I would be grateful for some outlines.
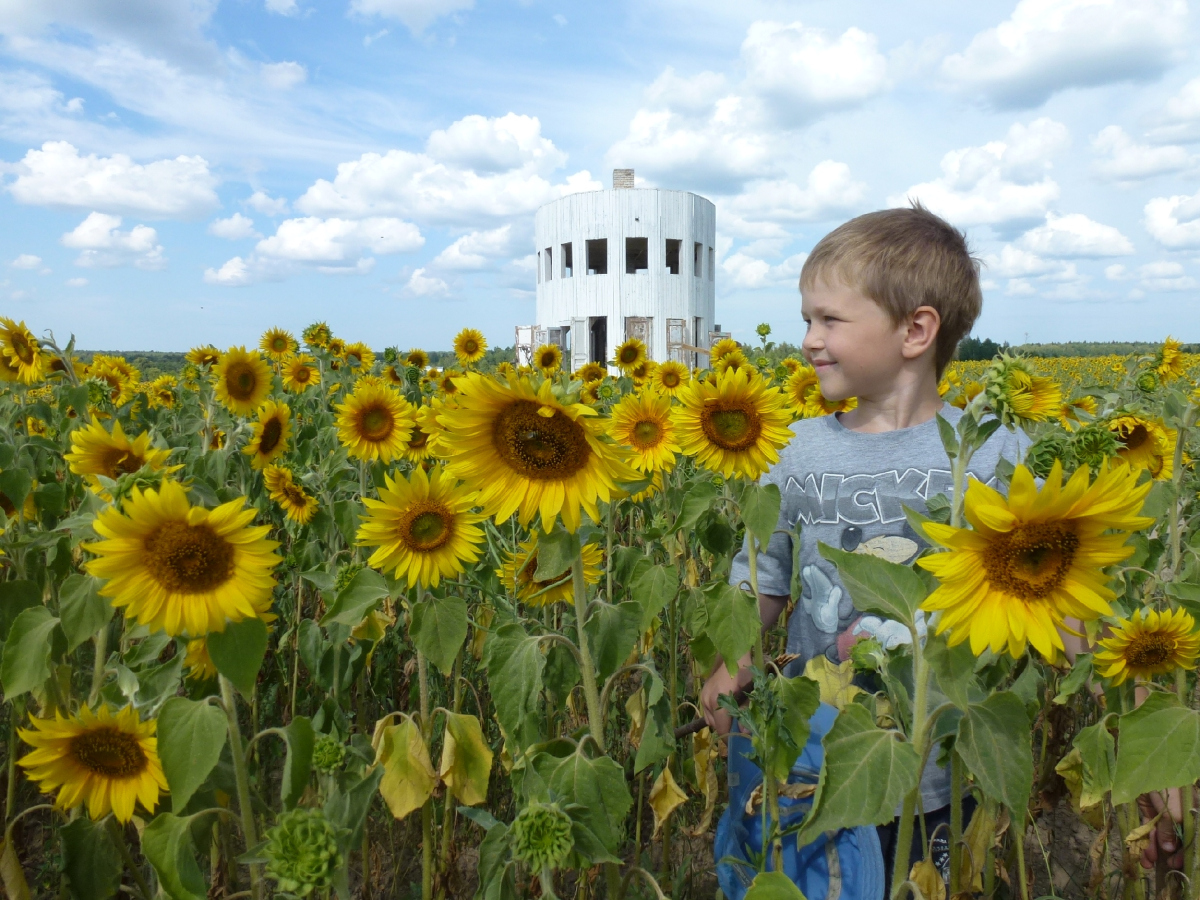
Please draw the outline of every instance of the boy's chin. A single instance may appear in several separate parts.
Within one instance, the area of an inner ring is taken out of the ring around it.
[[[840,379],[829,378],[824,380],[819,380],[821,393],[822,397],[828,401],[835,402],[840,402],[857,395],[849,390],[846,385],[840,383]]]

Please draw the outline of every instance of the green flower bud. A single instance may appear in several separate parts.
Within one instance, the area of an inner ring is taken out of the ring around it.
[[[1025,464],[1035,476],[1042,478],[1047,477],[1057,460],[1067,472],[1074,468],[1074,458],[1071,438],[1067,435],[1059,433],[1052,433],[1041,438],[1031,446],[1025,458]]]
[[[770,359],[766,356],[759,356],[756,360],[757,366],[762,369],[766,369],[770,364]]]
[[[1071,452],[1080,465],[1087,465],[1093,472],[1097,471],[1104,462],[1116,456],[1121,447],[1115,434],[1106,426],[1092,423],[1085,426],[1075,433],[1072,439]]]
[[[756,327],[756,332],[760,337],[765,338],[771,334],[771,326],[767,323],[761,323]]]
[[[358,564],[348,563],[339,567],[335,587],[335,593],[339,592],[346,587],[359,571],[364,568],[363,564]]]
[[[570,817],[556,804],[531,803],[518,813],[509,830],[513,856],[534,871],[539,872],[546,867],[555,868],[565,860],[573,847]]]
[[[334,874],[342,866],[342,858],[337,847],[337,831],[320,810],[297,808],[280,816],[276,825],[267,831],[267,844],[263,851],[268,860],[266,867],[267,876],[276,881],[280,891],[304,897],[316,890],[325,891],[332,886]]]
[[[346,750],[344,744],[332,735],[322,735],[317,741],[314,747],[312,763],[317,770],[326,774],[332,774],[340,770],[345,760]]]
[[[877,671],[880,666],[880,661],[883,655],[883,648],[879,641],[873,638],[857,640],[850,648],[850,657],[854,670],[858,672],[870,672]]]
[[[1152,393],[1160,387],[1161,381],[1158,375],[1154,370],[1149,369],[1142,372],[1137,376],[1136,385],[1139,390],[1145,393]]]
[[[390,365],[393,365],[399,361],[400,357],[399,351],[397,347],[392,346],[385,348],[383,355],[385,362]]]

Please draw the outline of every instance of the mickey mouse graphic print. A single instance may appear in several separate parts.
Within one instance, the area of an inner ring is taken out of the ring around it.
[[[799,656],[793,670],[798,673],[813,656],[824,655],[835,663],[846,659],[850,645],[864,636],[873,637],[888,649],[911,640],[907,629],[898,623],[859,613],[839,579],[836,567],[818,554],[820,542],[851,552],[872,554],[902,565],[911,562],[926,545],[906,521],[904,506],[923,513],[930,497],[952,494],[951,465],[940,440],[936,419],[905,429],[879,433],[861,433],[844,428],[835,414],[794,423],[792,441],[781,451],[780,460],[762,479],[778,486],[782,494],[781,515],[777,531],[758,563],[758,584],[760,593],[789,596],[793,573],[793,542],[799,538],[799,572],[800,598],[788,622],[788,652]],[[1016,434],[1001,427],[972,458],[969,476],[994,486],[996,465],[1002,457],[1015,465],[1023,448]],[[735,585],[749,580],[746,548],[734,560],[730,580]],[[945,404],[940,414],[954,425],[963,416],[962,411]]]

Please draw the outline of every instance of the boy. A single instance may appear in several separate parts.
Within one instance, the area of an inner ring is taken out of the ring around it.
[[[833,565],[819,556],[819,542],[908,564],[924,546],[905,519],[904,505],[923,512],[930,496],[951,493],[950,463],[939,437],[936,415],[956,423],[962,412],[942,402],[938,383],[960,340],[969,334],[982,306],[978,261],[972,257],[963,234],[916,203],[913,208],[884,210],[854,218],[821,239],[805,262],[800,279],[803,316],[808,326],[803,353],[816,370],[822,394],[831,401],[857,397],[857,407],[844,413],[802,420],[792,426],[795,436],[763,481],[777,484],[783,496],[779,529],[799,534],[802,595],[788,622],[787,651],[799,657],[788,674],[799,674],[807,662],[821,653],[838,664],[857,640],[873,636],[889,649],[909,640],[907,628],[857,612]],[[790,538],[776,532],[758,563],[759,605],[764,629],[773,626],[789,601],[793,556]],[[728,734],[732,722],[717,700],[750,682],[748,655],[732,677],[720,659],[700,694],[705,718],[717,734]],[[921,791],[928,833],[949,817],[949,774],[931,760],[922,776]],[[999,458],[1020,459],[1016,435],[1001,428],[972,459],[970,476],[992,482]],[[746,549],[735,560],[729,581],[736,585],[749,580]],[[892,855],[895,825],[879,829],[886,859]],[[913,860],[925,856],[916,827]]]

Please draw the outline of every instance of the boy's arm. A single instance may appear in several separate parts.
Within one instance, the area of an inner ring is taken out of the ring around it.
[[[719,696],[726,694],[732,694],[740,688],[748,685],[750,681],[751,654],[747,653],[738,663],[738,669],[734,675],[730,675],[719,653],[713,669],[703,687],[701,694],[701,711],[707,723],[716,735],[725,735],[730,731],[732,720],[729,714],[719,707]],[[758,601],[763,633],[773,627],[790,601],[790,597],[785,595],[758,594]]]

